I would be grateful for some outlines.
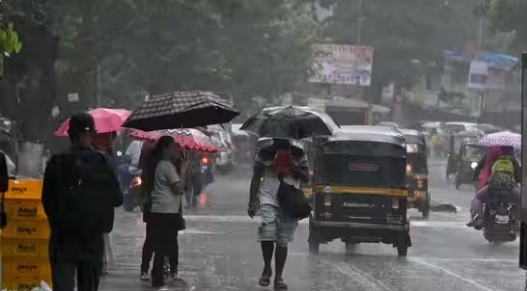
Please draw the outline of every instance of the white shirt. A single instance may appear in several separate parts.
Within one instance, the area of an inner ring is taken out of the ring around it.
[[[264,173],[260,186],[258,193],[260,205],[268,204],[279,207],[278,206],[277,194],[280,184],[277,174],[274,168],[274,157],[263,157],[259,151],[255,158],[255,165],[263,167]],[[285,183],[295,186],[296,188],[300,188],[300,181],[293,178],[289,176],[282,178]],[[307,167],[307,157],[304,153],[299,159],[295,161],[299,167]]]
[[[144,142],[135,140],[131,142],[127,149],[125,153],[126,156],[130,157],[131,161],[129,168],[129,172],[132,174],[138,174],[135,172],[139,171],[139,167],[138,167],[141,154],[142,147]]]
[[[181,195],[175,195],[172,190],[171,185],[180,181],[180,177],[177,173],[175,166],[171,162],[163,160],[158,163],[155,172],[154,185],[154,189],[152,193],[152,205],[151,212],[156,213],[179,213],[181,206]]]

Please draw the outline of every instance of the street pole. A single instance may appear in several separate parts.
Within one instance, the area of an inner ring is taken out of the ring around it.
[[[358,13],[357,34],[357,45],[361,45],[362,24],[363,12],[363,7],[364,3],[362,2],[365,0],[357,0],[359,1],[358,5],[359,5]]]

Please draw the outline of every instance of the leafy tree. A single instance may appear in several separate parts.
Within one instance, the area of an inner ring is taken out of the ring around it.
[[[512,44],[512,50],[516,52],[527,50],[527,24],[525,21],[525,13],[527,10],[527,1],[523,0],[489,0],[489,13],[491,24],[491,29],[496,31],[505,32],[514,32],[515,36],[515,39]]]
[[[4,2],[0,1],[0,78],[4,72],[4,59],[14,53],[18,53],[22,48],[22,44],[19,40],[17,32],[14,29],[12,22],[7,22],[5,18],[9,16],[9,6]]]
[[[477,32],[477,19],[471,12],[478,0],[460,1],[406,0],[383,1],[379,0],[363,1],[361,44],[374,47],[374,52],[372,96],[380,96],[381,87],[393,81],[398,85],[407,86],[412,84],[413,76],[419,73],[421,69],[411,64],[418,60],[424,64],[440,62],[443,49],[453,48],[458,49],[463,48],[466,42],[474,39]],[[323,5],[335,5],[333,17],[325,32],[331,42],[353,44],[357,44],[357,28],[359,16],[359,0],[324,0]]]

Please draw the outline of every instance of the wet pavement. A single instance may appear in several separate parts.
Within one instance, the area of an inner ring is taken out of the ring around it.
[[[463,226],[468,218],[468,208],[473,192],[469,185],[459,191],[445,181],[442,165],[431,167],[430,176],[434,200],[456,204],[461,212],[454,214],[433,212],[428,222],[421,220],[418,212],[412,210],[411,234],[413,245],[406,258],[397,258],[396,250],[389,245],[375,244],[361,244],[350,254],[346,254],[343,243],[337,241],[321,246],[319,255],[309,255],[307,243],[308,228],[306,220],[301,222],[292,245],[285,272],[285,280],[291,290],[343,291],[410,290],[444,291],[499,290],[522,290],[525,274],[518,267],[518,241],[495,246],[486,242],[481,233]],[[239,171],[229,176],[219,177],[200,197],[198,209],[185,211],[187,229],[180,236],[180,274],[189,286],[169,286],[170,290],[222,291],[247,290],[271,290],[256,285],[263,266],[259,246],[255,241],[258,222],[247,217],[245,213],[247,203],[249,176]],[[148,283],[139,282],[139,269],[141,250],[145,231],[140,212],[128,213],[118,210],[114,235],[116,259],[107,276],[102,281],[100,290],[151,290]]]

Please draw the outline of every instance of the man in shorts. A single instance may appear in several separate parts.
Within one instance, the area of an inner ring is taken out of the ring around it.
[[[307,183],[309,179],[309,174],[307,158],[303,151],[296,148],[292,150],[291,143],[285,139],[273,139],[272,145],[259,150],[255,158],[254,171],[251,183],[248,215],[252,218],[256,213],[256,201],[259,200],[261,219],[261,224],[258,229],[258,240],[261,244],[264,261],[264,269],[258,285],[265,287],[269,286],[272,275],[272,269],[271,264],[273,253],[275,253],[275,267],[274,290],[280,291],[289,289],[282,277],[283,270],[286,262],[289,243],[293,241],[295,231],[298,224],[296,219],[288,217],[281,209],[277,199],[277,193],[281,182],[278,178],[279,173],[283,177],[283,181],[299,188],[300,181]]]

